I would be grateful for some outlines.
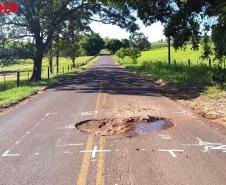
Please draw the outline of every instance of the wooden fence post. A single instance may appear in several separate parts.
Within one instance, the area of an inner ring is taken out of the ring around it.
[[[50,77],[50,67],[48,67],[48,80]]]
[[[209,67],[213,66],[211,64],[211,59],[209,59]]]
[[[4,87],[3,87],[5,91],[6,89],[6,78],[5,71],[3,72],[4,80]]]
[[[188,64],[190,68],[191,65],[191,61],[192,60],[188,59]]]
[[[21,86],[20,85],[20,71],[17,71],[17,87]]]

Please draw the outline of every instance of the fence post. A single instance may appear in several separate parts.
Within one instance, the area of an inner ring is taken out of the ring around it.
[[[50,67],[48,67],[48,80],[50,77]]]
[[[21,86],[20,85],[20,71],[17,71],[17,87]]]
[[[209,59],[209,67],[213,66],[211,64],[211,59]]]
[[[177,64],[175,59],[174,62],[175,68],[177,68]]]
[[[6,78],[5,71],[3,72],[4,80],[4,87],[3,87],[5,91],[6,89]]]
[[[35,82],[37,82],[37,77],[36,79],[37,73],[37,68],[35,66]]]
[[[192,60],[188,59],[188,64],[190,68],[191,65],[191,61]]]

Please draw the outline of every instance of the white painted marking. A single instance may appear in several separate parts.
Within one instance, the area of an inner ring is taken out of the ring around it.
[[[169,152],[170,153],[172,157],[176,158],[177,157],[175,153],[176,152],[184,152],[184,150],[179,150],[173,149],[169,150],[165,149],[159,149],[159,151],[164,152]]]
[[[98,147],[96,146],[94,146],[93,150],[81,151],[79,152],[82,153],[91,153],[91,157],[94,158],[96,157],[96,153],[105,152],[111,152],[111,150],[97,150]]]
[[[145,149],[142,149],[140,150],[145,151]]]
[[[198,137],[195,138],[198,140],[198,144],[184,144],[182,145],[189,146],[203,146],[204,148],[205,149],[201,151],[206,152],[207,152],[211,150],[221,150],[223,153],[225,149],[226,151],[226,145],[225,145],[221,143],[216,143],[206,142],[202,140]]]
[[[4,157],[8,157],[19,156],[21,154],[9,154],[10,150],[8,150],[1,156]]]
[[[97,152],[97,148],[99,147],[95,146],[94,146],[91,157],[94,158],[95,158]]]
[[[29,133],[31,132],[26,132],[27,135],[31,134]]]
[[[60,143],[63,138],[64,137],[61,137],[57,140],[56,145],[59,145]]]
[[[65,151],[64,150],[64,154],[73,154],[73,152]]]
[[[97,111],[90,111],[88,112],[83,112],[82,111],[81,116],[90,116],[94,114],[97,114],[99,112]]]
[[[16,145],[20,143],[20,141],[18,141],[15,143]]]
[[[36,155],[36,156],[40,154],[38,153],[33,154]]]
[[[167,140],[171,140],[173,138],[171,136],[167,135],[160,134],[158,135],[162,138],[160,139]]]
[[[64,127],[59,127],[56,129],[60,130],[73,129],[75,129],[75,125],[74,125],[70,124],[72,125],[68,125]]]
[[[48,113],[44,116],[47,117],[51,115],[56,115],[56,113]]]
[[[59,145],[59,144],[55,146],[59,147],[63,147],[76,146],[83,146],[85,144],[81,143],[77,143],[79,144],[69,144]]]

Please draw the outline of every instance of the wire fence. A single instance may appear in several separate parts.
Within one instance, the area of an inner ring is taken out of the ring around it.
[[[29,83],[31,77],[33,72],[32,70],[27,70],[25,71],[16,71],[12,72],[6,71],[0,72],[0,91],[4,91],[9,89],[22,86]],[[41,70],[41,77],[43,80],[48,79],[50,79],[57,76],[65,74],[70,73],[81,67],[86,65],[96,57],[95,55],[94,57],[92,57],[83,62],[77,63],[75,65],[71,64],[61,65],[58,67],[54,66],[52,67],[52,71],[50,70],[50,66]]]

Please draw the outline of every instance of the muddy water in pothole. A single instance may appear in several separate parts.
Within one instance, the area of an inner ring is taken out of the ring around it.
[[[138,134],[140,134],[145,133],[158,131],[165,130],[173,126],[171,123],[164,119],[160,120],[158,120],[153,122],[141,123],[137,123],[137,124],[134,129],[134,132]]]
[[[157,118],[149,116],[144,116],[146,117],[140,117],[124,119],[110,119],[94,120],[90,120],[82,122],[76,124],[77,129],[87,134],[106,136],[115,138],[122,137],[133,137],[141,135],[168,129],[174,126],[174,124],[170,121],[166,119],[162,118]]]

